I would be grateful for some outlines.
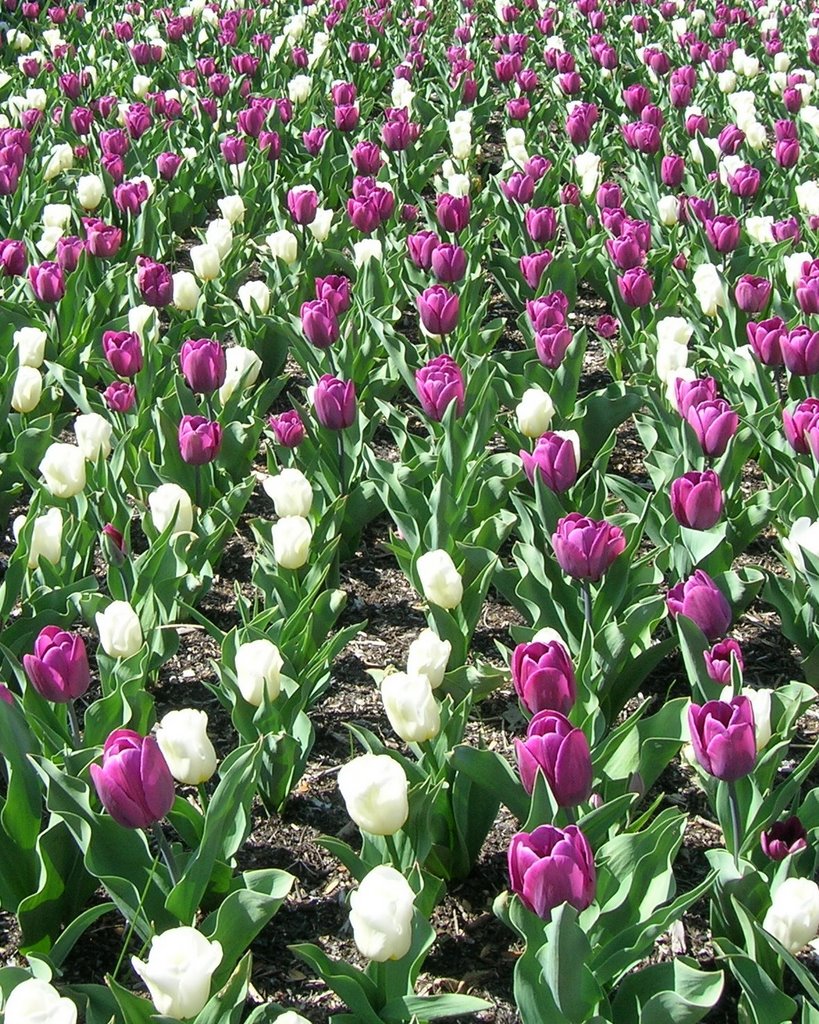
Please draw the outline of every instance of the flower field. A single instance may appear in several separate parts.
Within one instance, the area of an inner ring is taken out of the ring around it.
[[[161,5],[4,0],[0,33],[0,523],[0,1010],[4,1024],[272,1024],[396,1024],[449,1019],[531,1024],[819,1023],[819,720],[819,4],[674,0],[454,0],[261,0]]]

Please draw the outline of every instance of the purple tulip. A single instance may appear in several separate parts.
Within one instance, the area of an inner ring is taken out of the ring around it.
[[[586,909],[593,901],[596,889],[596,875],[593,854],[588,841],[576,825],[561,829],[551,825],[540,825],[532,833],[518,832],[511,840],[508,855],[508,863],[511,888],[528,908],[544,920],[549,920],[553,910],[565,902],[579,911]]]
[[[106,388],[103,394],[106,403],[111,410],[116,412],[125,414],[130,412],[134,407],[136,399],[136,391],[134,386],[117,380]]]
[[[435,285],[422,292],[416,299],[416,303],[422,324],[428,333],[439,336],[451,333],[457,325],[459,314],[459,299],[457,294],[450,291],[442,285]]]
[[[777,316],[760,322],[749,322],[746,326],[746,336],[755,355],[763,365],[770,367],[776,367],[784,365],[781,344],[787,333],[787,329],[783,320]]]
[[[0,243],[0,272],[5,276],[22,276],[26,272],[27,260],[25,244],[21,241],[10,239],[2,239]]]
[[[798,326],[782,337],[781,342],[781,347],[784,364],[789,371],[795,375],[802,376],[811,376],[819,371],[819,331],[812,331],[808,326]]]
[[[319,203],[318,196],[315,190],[307,185],[296,188],[291,188],[287,195],[287,207],[293,221],[297,224],[304,226],[311,224],[315,219]]]
[[[740,238],[740,223],[735,217],[720,215],[707,220],[705,224],[706,236],[710,244],[718,254],[725,254],[732,252],[737,248]]]
[[[535,338],[536,352],[541,363],[549,369],[557,369],[560,365],[568,348],[574,340],[573,333],[566,327],[562,325],[553,325],[545,327],[537,332]]]
[[[437,281],[446,284],[457,283],[465,277],[467,266],[467,259],[465,250],[460,246],[448,243],[441,243],[432,250],[431,263],[431,269]]]
[[[225,161],[230,165],[238,165],[245,162],[247,158],[247,145],[244,139],[239,136],[228,136],[220,143],[220,150]]]
[[[627,270],[622,276],[617,277],[618,288],[622,299],[628,305],[634,308],[640,308],[646,306],[651,300],[654,294],[652,278],[645,269],[638,267]]]
[[[597,334],[601,337],[606,339],[610,339],[616,336],[619,331],[619,321],[613,316],[609,314],[604,314],[597,318],[594,328]]]
[[[168,181],[172,180],[178,171],[182,163],[182,157],[172,152],[162,152],[156,159],[157,174],[164,180]]]
[[[442,420],[448,407],[452,402],[456,402],[456,415],[460,417],[464,413],[465,395],[465,385],[462,372],[458,364],[449,356],[444,354],[437,357],[416,372],[415,378],[418,397],[424,411],[429,418],[437,422]]]
[[[738,429],[739,417],[723,398],[701,402],[689,407],[685,417],[687,423],[691,426],[705,455],[712,458],[721,456],[726,450],[729,442]]]
[[[84,642],[78,634],[64,631],[52,625],[41,630],[34,644],[34,653],[24,655],[23,664],[27,675],[34,689],[44,698],[55,703],[66,703],[83,695],[90,685],[90,671]]]
[[[406,237],[407,249],[410,257],[414,264],[420,269],[427,271],[431,270],[432,264],[432,256],[435,250],[441,243],[440,239],[436,233],[431,231],[421,231]]]
[[[799,454],[806,454],[810,451],[810,447],[807,432],[819,424],[819,399],[813,398],[807,398],[798,404],[793,411],[783,410],[783,424],[786,437],[792,448]]]
[[[542,642],[534,641],[517,645],[513,654],[510,667],[515,690],[522,705],[532,714],[547,710],[557,711],[567,715],[577,699],[576,678],[571,660],[565,646],[557,641]]]
[[[152,736],[144,737],[129,729],[119,729],[110,734],[104,745],[102,766],[91,764],[90,774],[100,800],[107,811],[116,822],[125,828],[145,828],[163,818],[171,810],[175,795],[172,775],[158,744]]]
[[[799,223],[794,216],[789,218],[775,222],[772,226],[772,233],[775,241],[780,242],[790,240],[796,245],[801,239],[801,229]]]
[[[500,186],[503,193],[508,200],[524,205],[529,203],[533,197],[536,184],[535,180],[527,174],[516,170],[506,181],[501,181]]]
[[[712,376],[688,381],[681,378],[676,378],[674,383],[675,405],[680,415],[685,418],[690,410],[705,401],[715,401],[718,397],[717,381]]]
[[[317,419],[322,427],[331,430],[340,430],[348,428],[355,421],[356,409],[356,395],[354,382],[339,379],[326,373],[319,380],[314,389],[312,399]]]
[[[147,201],[148,195],[147,184],[143,181],[128,181],[115,186],[113,193],[114,202],[120,212],[136,216],[140,213],[143,204]]]
[[[107,331],[103,333],[102,342],[103,354],[115,373],[124,378],[131,379],[142,369],[143,361],[140,338],[136,333],[124,331]]]
[[[363,140],[355,145],[351,153],[351,159],[358,174],[376,175],[383,164],[383,158],[379,145]]]
[[[170,304],[173,297],[173,283],[171,271],[168,267],[145,256],[138,256],[137,261],[137,286],[145,303],[155,308],[161,308]]]
[[[525,226],[527,233],[532,241],[538,244],[546,243],[553,240],[557,232],[557,218],[555,209],[551,207],[528,208],[525,215]]]
[[[796,298],[801,310],[807,314],[819,314],[819,260],[814,260],[803,267],[802,276],[796,284]]]
[[[753,769],[756,761],[756,744],[754,714],[751,702],[746,696],[733,697],[730,702],[715,700],[702,705],[693,704],[689,707],[688,720],[691,742],[698,761],[707,773],[723,781],[733,782],[748,775]]]
[[[774,861],[782,861],[788,856],[799,852],[807,848],[807,833],[803,825],[796,815],[782,821],[775,822],[766,830],[761,833],[760,844],[764,854]]]
[[[599,581],[615,560],[626,549],[626,539],[622,529],[605,521],[597,521],[574,512],[560,519],[551,540],[558,563],[564,572],[576,579],[594,582]]]
[[[537,332],[554,325],[565,326],[569,306],[568,299],[563,292],[557,291],[526,302],[527,317],[534,331]]]
[[[85,242],[80,238],[76,236],[64,236],[56,242],[56,254],[57,262],[64,272],[69,273],[74,271],[85,248]]]
[[[37,265],[31,265],[28,269],[28,276],[30,285],[35,296],[39,301],[50,304],[58,302],[65,294],[65,281],[62,268],[56,263],[47,261]]]
[[[198,466],[213,462],[218,456],[221,448],[222,438],[222,428],[218,422],[212,421],[203,416],[184,415],[181,420],[178,431],[179,450],[183,461],[190,465]]]
[[[350,308],[351,302],[350,280],[345,275],[328,275],[323,278],[317,278],[315,282],[315,289],[316,299],[323,300],[328,303],[337,316],[341,316]]]
[[[96,218],[85,218],[83,222],[85,227],[87,250],[96,258],[106,259],[115,256],[122,244],[123,234],[122,230],[112,225],[107,225],[102,221]]]
[[[704,659],[708,676],[716,683],[725,686],[731,682],[732,666],[732,655],[736,662],[741,672],[744,667],[744,663],[740,646],[735,639],[729,638],[717,643],[704,652]]]
[[[685,171],[685,163],[683,157],[676,155],[669,155],[662,158],[661,169],[661,178],[664,185],[670,188],[679,188],[682,183]]]
[[[731,193],[743,199],[753,198],[759,191],[762,179],[761,172],[755,167],[746,165],[738,168],[733,174],[728,174],[728,183]]]
[[[672,514],[682,526],[695,530],[708,530],[718,522],[723,512],[724,498],[719,477],[713,470],[709,469],[703,472],[693,471],[686,473],[672,482],[670,495]]]
[[[724,635],[730,627],[732,615],[730,605],[720,589],[709,575],[699,568],[689,578],[670,589],[667,595],[667,605],[669,613],[674,619],[679,613],[692,620],[709,640],[713,641]]]
[[[525,472],[530,482],[534,483],[536,472],[550,490],[556,493],[563,493],[575,484],[578,473],[578,455],[573,438],[558,432],[547,432],[540,437],[532,453],[521,449],[520,454]]]
[[[771,282],[765,278],[745,274],[740,277],[735,287],[735,298],[737,305],[743,312],[755,314],[762,312],[767,306],[771,296],[772,288]]]
[[[439,224],[444,230],[456,234],[465,229],[469,222],[471,209],[471,201],[469,196],[458,197],[445,193],[438,196],[436,202],[436,216]]]
[[[210,339],[189,339],[184,342],[181,348],[179,357],[181,371],[187,384],[196,394],[211,394],[224,384],[226,375],[226,358],[224,348],[218,341]]]
[[[521,274],[529,287],[534,291],[538,289],[544,272],[553,259],[553,254],[548,249],[537,253],[524,255],[520,258],[519,263]]]
[[[318,348],[323,349],[330,347],[340,336],[340,327],[336,313],[330,302],[324,299],[315,299],[302,304],[300,314],[303,333],[309,342]]]
[[[523,786],[529,794],[533,794],[538,768],[542,771],[559,807],[573,807],[584,802],[590,795],[593,777],[590,750],[587,738],[582,730],[574,727],[564,715],[551,709],[537,713],[530,721],[525,741],[515,740],[515,754]]]
[[[736,124],[729,124],[719,133],[718,140],[719,147],[723,155],[727,155],[734,156],[745,141],[746,135]]]
[[[289,410],[277,415],[271,415],[268,420],[268,425],[275,436],[277,443],[286,448],[296,448],[301,444],[306,435],[304,425],[298,412],[294,410]]]

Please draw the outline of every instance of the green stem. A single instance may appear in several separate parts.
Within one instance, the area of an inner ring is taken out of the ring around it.
[[[742,836],[738,797],[734,780],[728,783],[729,804],[730,808],[732,825],[733,854],[734,866],[739,874],[739,856]]]
[[[81,745],[81,731],[75,705],[74,700],[70,700],[67,704],[67,710],[73,745],[75,749],[79,749]]]
[[[343,496],[347,489],[345,477],[345,457],[343,436],[342,431],[337,431],[337,442],[339,470],[339,496]]]
[[[401,859],[396,846],[394,835],[385,835],[384,838],[388,853],[393,866],[400,871],[401,869]]]
[[[206,815],[209,807],[209,798],[204,783],[199,783],[197,788],[202,809],[204,815]]]
[[[593,632],[592,599],[590,585],[588,580],[583,580],[582,585],[583,603],[585,619],[590,631]]]
[[[152,827],[153,834],[157,844],[158,850],[168,870],[172,886],[175,887],[179,880],[178,872],[173,853],[159,822],[155,822]]]
[[[131,940],[136,925],[136,921],[141,911],[150,885],[153,879],[159,858],[159,852],[154,858],[144,889],[140,896],[136,914],[133,920],[129,922],[129,926],[115,967],[112,976],[113,980],[116,981],[120,969],[125,955]],[[150,922],[147,922],[150,930]]]

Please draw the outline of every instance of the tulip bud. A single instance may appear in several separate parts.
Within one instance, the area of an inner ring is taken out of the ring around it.
[[[437,549],[425,553],[418,558],[416,568],[424,597],[432,604],[451,611],[460,604],[463,597],[463,581],[450,555],[444,549]]]
[[[539,437],[548,430],[554,415],[554,404],[548,394],[540,388],[534,387],[525,391],[520,402],[516,408],[516,416],[518,428],[524,436],[532,438]]]
[[[373,835],[390,836],[401,830],[408,817],[409,811],[407,792],[409,785],[403,766],[387,754],[378,755],[368,753],[353,759],[342,766],[338,774],[338,785],[348,814],[361,830]]]
[[[46,343],[48,335],[44,330],[34,327],[24,327],[15,331],[13,335],[13,344],[17,350],[19,366],[27,366],[39,369],[44,360]]]
[[[193,509],[191,499],[187,492],[180,486],[174,483],[168,483],[158,486],[148,497],[148,503],[154,528],[161,534],[173,523],[172,536],[191,531],[193,522]]]
[[[696,530],[708,530],[718,522],[722,514],[724,502],[723,494],[719,477],[712,469],[701,472],[689,472],[674,481],[671,486],[671,506],[673,515],[682,526]]]
[[[571,825],[564,829],[542,824],[531,833],[519,832],[512,838],[508,853],[508,862],[511,888],[528,908],[544,920],[549,920],[554,909],[566,902],[579,911],[586,909],[594,899],[596,887],[596,875],[593,854],[586,838],[577,826]]]
[[[319,380],[312,392],[312,401],[317,418],[322,427],[331,430],[341,430],[350,427],[355,420],[356,410],[356,396],[354,383],[336,378],[326,373]]]
[[[218,201],[218,206],[223,218],[232,225],[243,220],[245,213],[245,205],[241,196],[237,195],[231,195],[223,198]]]
[[[17,413],[26,414],[31,412],[38,406],[42,393],[42,377],[39,369],[24,365],[19,367],[15,376],[11,399],[11,406]]]
[[[202,416],[193,416],[187,415],[182,417],[178,431],[178,439],[180,455],[187,464],[197,466],[212,462],[217,458],[221,449],[222,437],[222,428],[218,422],[209,420]]]
[[[87,461],[95,462],[99,458],[107,458],[111,451],[111,441],[112,425],[103,417],[95,412],[77,416],[74,423],[74,430],[77,442],[77,446]]]
[[[221,269],[221,259],[218,251],[213,245],[201,244],[190,248],[190,257],[192,261],[194,273],[200,280],[211,281],[218,277]]]
[[[219,396],[223,405],[227,402],[240,385],[245,390],[257,382],[262,366],[260,358],[252,350],[239,346],[233,346],[226,351],[226,370],[225,381],[219,389]]]
[[[747,697],[739,696],[729,701],[710,701],[703,706],[692,704],[689,709],[688,720],[691,742],[699,764],[711,775],[724,781],[732,782],[749,774],[756,763],[757,749],[754,724],[754,715],[751,702]]]
[[[58,498],[71,498],[84,489],[86,482],[85,457],[78,447],[67,443],[54,442],[49,447],[39,465],[39,472],[43,475],[44,484],[51,494]]]
[[[41,556],[53,564],[57,564],[60,560],[62,552],[62,539],[63,521],[62,512],[57,508],[51,508],[44,514],[36,517],[30,536],[28,559],[28,566],[31,570],[37,568]],[[26,521],[26,516],[19,516],[13,523],[13,534],[17,541]]]
[[[419,743],[432,738],[437,735],[440,729],[440,709],[434,697],[430,680],[425,675],[410,675],[406,673],[393,673],[384,677],[381,686],[381,695],[385,710],[391,726],[398,736],[407,743]]]
[[[729,638],[713,645],[710,650],[704,651],[704,659],[707,673],[712,680],[723,685],[729,684],[731,680],[733,660],[736,660],[738,668],[742,672],[744,665],[741,649],[737,641]]]
[[[298,241],[295,235],[286,230],[279,230],[266,237],[266,243],[273,256],[280,259],[289,266],[296,262],[298,258]]]
[[[195,1018],[209,1001],[212,976],[224,958],[222,947],[218,941],[210,941],[193,927],[183,926],[170,929],[153,937],[147,963],[132,955],[131,961],[133,968],[146,984],[158,1014],[175,1019]]]
[[[308,519],[297,515],[291,515],[280,518],[273,526],[271,532],[275,560],[281,568],[295,570],[300,568],[308,561],[312,536],[312,532]]]
[[[308,480],[301,471],[295,468],[283,468],[278,475],[266,477],[263,482],[263,488],[274,504],[276,515],[281,517],[290,516],[307,517],[310,513],[313,497],[312,488]]]
[[[198,785],[210,779],[216,770],[217,758],[213,745],[207,735],[208,716],[204,711],[193,709],[172,710],[165,714],[156,729],[156,740],[174,779],[184,785]]]
[[[194,392],[202,394],[211,394],[224,384],[226,376],[227,362],[224,348],[217,340],[203,339],[188,339],[182,345],[179,358],[181,370],[187,384]]]
[[[539,634],[529,643],[519,644],[515,649],[511,662],[512,677],[515,689],[522,704],[532,714],[545,710],[553,710],[565,715],[569,713],[576,700],[577,690],[574,668],[564,643],[558,638],[547,639]]]
[[[239,302],[246,313],[250,315],[256,312],[266,316],[270,308],[271,292],[267,285],[262,281],[248,281],[238,289]]]
[[[143,643],[142,628],[137,614],[127,601],[114,601],[102,612],[97,612],[95,619],[101,645],[108,656],[114,658],[130,658],[139,651]]]
[[[530,796],[534,790],[538,770],[542,771],[559,807],[575,807],[589,798],[593,776],[589,744],[582,730],[574,727],[564,715],[552,710],[544,710],[536,714],[530,721],[525,741],[515,740],[515,751],[522,782]]]
[[[179,271],[172,276],[172,302],[175,308],[184,311],[192,311],[196,309],[201,294],[201,290],[194,275],[188,271]]]
[[[172,807],[175,795],[173,777],[154,737],[144,737],[129,729],[119,729],[110,734],[104,745],[102,766],[95,764],[90,765],[91,778],[103,806],[117,823],[126,828],[145,828],[163,818]]]
[[[815,938],[819,927],[819,886],[808,878],[785,878],[774,892],[772,903],[763,920],[763,928],[776,938],[790,953],[796,953]]]
[[[81,637],[77,634],[66,632],[55,626],[46,626],[39,634],[34,646],[34,653],[24,655],[23,664],[28,678],[35,690],[45,699],[58,703],[64,703],[82,696],[90,686],[90,672],[85,645]]]
[[[788,856],[799,852],[807,848],[807,833],[798,816],[793,816],[785,820],[774,822],[769,828],[761,833],[760,841],[762,849],[766,856],[775,861],[782,861]]]
[[[547,487],[556,493],[563,493],[576,483],[580,461],[580,446],[579,437],[576,431],[550,432],[546,431],[539,439],[532,454],[522,449],[520,455],[527,477],[533,484],[536,472]]]
[[[271,416],[268,421],[268,426],[275,436],[277,443],[288,448],[296,448],[301,444],[305,437],[304,425],[298,412],[294,410],[289,410],[278,415]]]
[[[577,579],[594,582],[599,581],[616,559],[626,549],[626,539],[622,529],[605,521],[595,521],[576,512],[559,519],[552,541],[558,563],[565,573]]]
[[[458,364],[449,355],[440,355],[418,370],[415,376],[419,400],[426,415],[431,419],[437,421],[441,421],[449,405],[455,402],[457,416],[463,415],[465,399],[465,386],[462,372]]]
[[[410,644],[407,660],[407,674],[412,675],[424,675],[428,678],[433,689],[437,689],[443,681],[451,651],[451,643],[447,640],[441,640],[432,629],[427,628],[423,630],[415,640]]]
[[[76,1024],[78,1011],[75,1003],[67,997],[60,997],[57,989],[44,980],[32,977],[15,986],[6,999],[4,1009],[4,1024]]]
[[[360,953],[367,959],[381,963],[391,960],[399,960],[408,953],[412,944],[412,925],[415,895],[407,880],[394,868],[388,865],[380,865],[370,870],[350,897],[350,919],[355,943]]]

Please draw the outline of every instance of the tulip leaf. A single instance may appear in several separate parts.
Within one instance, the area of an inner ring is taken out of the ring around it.
[[[545,944],[538,950],[537,958],[543,969],[543,977],[560,1012],[573,1024],[580,1024],[591,1016],[604,996],[592,972],[587,965],[590,958],[591,948],[588,938],[579,923],[577,910],[566,902],[552,911],[551,919],[545,929]]]
[[[764,969],[748,954],[725,938],[720,937],[714,944],[720,959],[726,963],[745,995],[745,1004],[754,1024],[791,1024],[797,1009],[795,1001],[785,994]]]
[[[288,946],[291,952],[309,965],[315,972],[345,1003],[349,1009],[355,1013],[363,1024],[383,1024],[382,1018],[375,1008],[379,1006],[379,992],[374,982],[361,971],[354,967],[343,962],[332,961],[319,947],[311,944],[300,944]]]
[[[495,751],[477,748],[468,744],[459,744],[454,747],[449,755],[450,762],[457,771],[468,776],[479,786],[497,794],[499,801],[505,805],[520,822],[526,821],[529,811],[529,798],[517,775],[509,763]]]
[[[722,971],[699,971],[694,966],[694,961],[680,957],[671,962],[650,965],[626,977],[621,983],[612,1005],[616,1020],[625,1024],[667,1024],[670,1020],[676,1024],[697,1024],[718,1002],[724,988],[724,975]]]
[[[414,1018],[420,1021],[427,1021],[475,1013],[492,1009],[492,1003],[474,996],[454,994],[443,994],[432,996],[405,996],[387,1003],[380,1012],[381,1019],[389,1024],[397,1024]]]
[[[121,1013],[124,1024],[150,1024],[154,1021],[155,1009],[152,1003],[148,1000],[139,996],[120,985],[111,976],[107,976],[106,981],[115,999]]]
[[[210,999],[196,1017],[196,1024],[238,1024],[244,1012],[251,968],[251,954],[247,953],[226,982]],[[220,984],[214,979],[212,987]]]

